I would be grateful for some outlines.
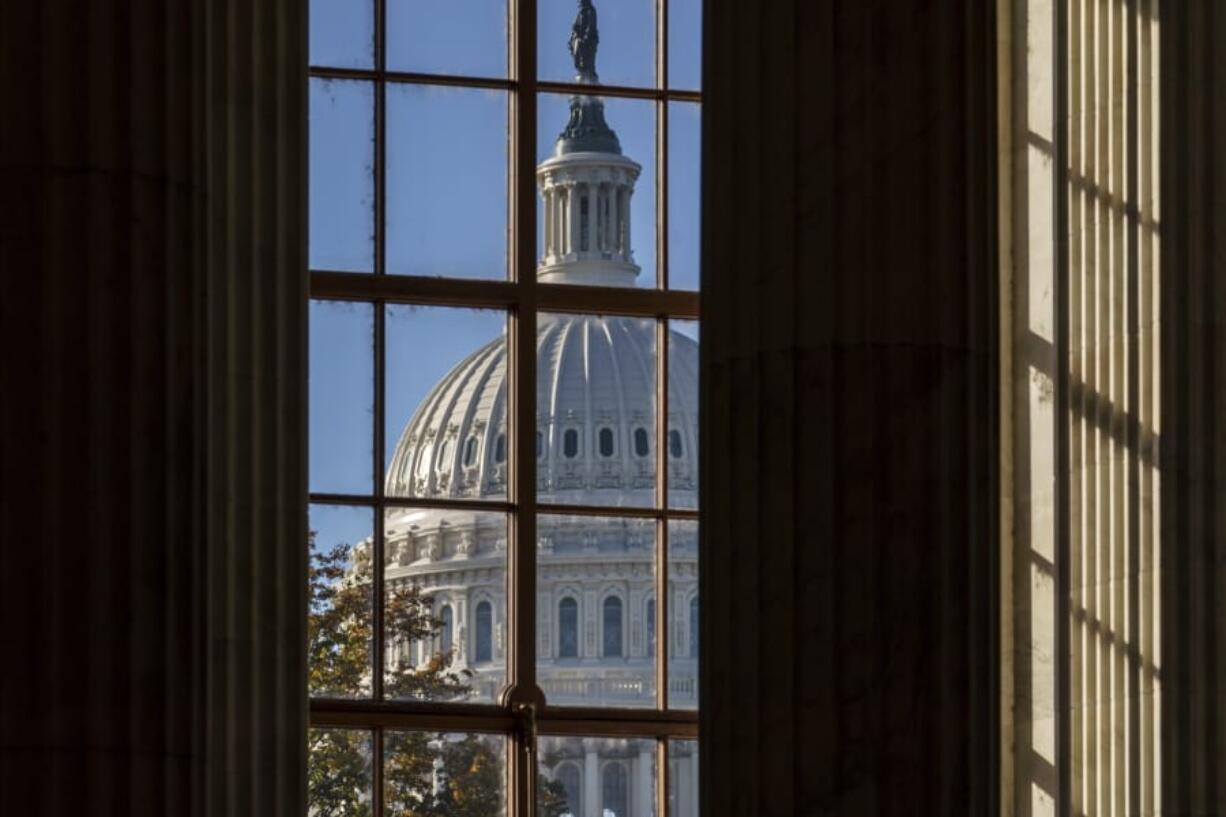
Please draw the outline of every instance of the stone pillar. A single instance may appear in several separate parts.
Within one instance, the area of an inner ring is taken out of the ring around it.
[[[584,742],[585,755],[583,789],[583,817],[601,817],[601,783],[599,769],[598,742],[587,738]]]
[[[635,811],[631,817],[650,817],[652,813],[652,802],[654,798],[654,790],[652,776],[653,753],[651,748],[640,748],[635,765]]]
[[[687,801],[684,817],[697,817],[700,813],[700,794],[699,787],[700,773],[699,769],[700,755],[696,747],[688,759],[689,773],[689,781],[686,789]]]
[[[706,63],[703,121],[703,283],[701,526],[703,809],[706,815],[984,815],[996,812],[996,509],[996,275],[994,198],[993,5],[975,0],[817,3],[710,0],[703,53],[721,56]]]
[[[568,254],[576,253],[580,245],[579,236],[580,211],[579,206],[579,184],[571,182],[567,187],[568,194],[567,198]]]
[[[1223,251],[1226,240],[1226,90],[1226,10],[1212,1],[1160,2],[1156,21],[1160,34],[1160,230],[1161,439],[1153,444],[1160,457],[1160,614],[1161,814],[1220,814],[1226,795],[1226,634],[1226,274]]]
[[[0,132],[0,338],[9,359],[0,370],[0,618],[9,623],[0,636],[0,655],[8,656],[0,686],[0,814],[300,815],[305,813],[305,346],[306,4],[293,0],[253,0],[243,3],[47,0],[0,4],[0,66],[5,123]]]

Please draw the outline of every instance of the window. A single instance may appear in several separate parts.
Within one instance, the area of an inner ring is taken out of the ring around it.
[[[693,657],[697,658],[699,654],[699,601],[697,595],[690,599],[689,610],[689,655]]]
[[[573,459],[577,457],[579,453],[579,432],[575,429],[571,428],[565,430],[563,437],[563,455],[568,459]]]
[[[482,601],[477,604],[475,612],[475,629],[476,635],[475,640],[474,661],[479,662],[487,662],[492,660],[492,607],[488,601]]]
[[[559,603],[558,612],[558,654],[560,658],[578,658],[578,604],[573,598],[566,598]]]
[[[310,341],[311,763],[343,776],[309,790],[313,813],[448,813],[448,792],[476,799],[508,817],[524,817],[535,795],[542,813],[581,815],[605,806],[619,817],[644,817],[664,797],[655,763],[673,743],[697,738],[693,667],[676,670],[662,625],[683,619],[668,599],[686,599],[696,578],[696,550],[675,526],[697,524],[697,492],[692,476],[668,473],[670,427],[697,441],[697,333],[684,328],[698,320],[699,54],[701,1],[479,0],[462,4],[312,0],[310,81]],[[510,703],[539,698],[537,770],[523,765],[526,715]],[[599,563],[611,564],[617,596],[587,595]],[[420,660],[400,663],[389,645],[413,642]],[[627,452],[635,454],[628,468],[598,462]],[[615,714],[622,738],[597,737]],[[640,617],[647,597],[654,602],[644,634]]]
[[[670,456],[675,459],[680,459],[683,455],[683,447],[681,434],[677,429],[673,429],[668,432],[669,450]]]
[[[636,457],[645,458],[650,454],[648,432],[645,428],[639,427],[634,430],[634,448]]]
[[[613,457],[615,453],[615,437],[614,432],[611,428],[605,427],[600,429],[598,436],[599,453],[602,457],[607,458]]]
[[[621,600],[616,597],[607,597],[603,605],[603,657],[621,657],[623,653],[622,622],[622,612],[623,606]]]
[[[645,627],[646,655],[650,657],[655,655],[656,638],[655,627],[655,603],[654,599],[649,599],[646,604]]]

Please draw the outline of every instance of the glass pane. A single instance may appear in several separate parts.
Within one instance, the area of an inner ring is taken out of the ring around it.
[[[698,523],[693,520],[669,520],[668,525],[668,577],[670,592],[670,647],[668,667],[669,689],[669,707],[676,709],[696,709],[698,704],[699,615],[698,580]]]
[[[373,387],[373,306],[365,303],[313,300],[310,305],[309,392],[309,422],[310,490],[315,493],[370,494],[372,485]]]
[[[654,87],[656,83],[655,68],[655,0],[598,0],[594,3],[586,0],[542,0],[538,5],[538,73],[542,80],[570,82],[577,81],[576,61],[571,49],[572,31],[589,31],[592,24],[597,24],[598,42],[595,67],[599,82],[608,85]]]
[[[500,311],[402,305],[386,307],[385,436],[387,471],[384,489],[389,496],[506,499],[509,451],[506,441],[507,394],[505,360],[506,313]]]
[[[384,814],[389,815],[447,817],[498,817],[506,813],[506,799],[504,790],[505,738],[501,735],[388,731],[384,738]]]
[[[387,0],[387,68],[396,71],[492,77],[505,77],[507,73],[507,9],[505,0]]]
[[[368,272],[373,270],[374,179],[373,175],[374,119],[373,83],[361,81],[312,78],[310,82],[310,186],[309,263],[311,269]]]
[[[655,321],[648,319],[542,313],[538,322],[537,421],[542,443],[537,472],[539,502],[650,508],[655,505]],[[599,438],[606,429],[612,433],[612,456],[603,456]],[[641,454],[644,434],[647,440],[648,455]]]
[[[387,144],[386,261],[388,273],[469,278],[506,278],[507,263],[507,95],[503,91],[394,83],[387,86]]]
[[[366,817],[370,814],[373,788],[372,763],[373,733],[363,730],[333,729],[309,729],[308,744],[308,815],[331,815],[335,817]]]
[[[583,706],[650,707],[655,705],[655,662],[650,654],[646,623],[648,603],[654,595],[655,524],[653,520],[583,516],[542,515],[538,518],[537,573],[537,678],[550,706]]]
[[[542,736],[538,742],[538,813],[552,817],[598,815],[602,817],[652,817],[656,812],[656,740],[649,738],[607,738]]]
[[[669,507],[693,510],[698,507],[699,442],[699,373],[699,326],[696,321],[669,321],[669,346],[668,375],[669,379],[668,458],[669,481],[668,485]]]
[[[385,694],[387,698],[444,701],[494,702],[506,679],[506,575],[507,517],[500,513],[411,508],[389,508],[385,515]]]
[[[374,41],[374,8],[372,0],[310,0],[310,62],[312,66],[350,68],[369,68],[373,66]]]
[[[543,94],[539,96],[538,123],[538,275],[544,282],[652,287],[656,280],[656,127],[654,103],[645,100],[578,98],[557,94]]]
[[[668,163],[669,180],[668,195],[668,253],[669,287],[673,289],[699,290],[701,186],[701,108],[697,103],[674,102],[669,104]]]
[[[373,571],[372,554],[373,511],[369,508],[312,504],[309,513],[308,691],[314,697],[366,697],[370,695],[372,626],[371,603]]]
[[[674,89],[697,90],[701,87],[702,38],[702,0],[669,0],[668,60],[669,84]]]
[[[699,762],[699,746],[697,741],[670,740],[668,746],[668,758],[670,769],[668,804],[669,817],[699,817],[699,786],[698,782]]]

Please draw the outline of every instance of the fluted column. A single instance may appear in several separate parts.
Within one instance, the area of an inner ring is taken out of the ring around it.
[[[601,785],[596,742],[591,740],[584,740],[585,753],[583,791],[583,817],[601,817],[600,799],[601,791]]]
[[[0,57],[5,120],[0,132],[0,340],[10,357],[0,371],[0,618],[11,625],[0,628],[0,814],[303,815],[305,542],[304,374],[305,4],[281,0],[235,3],[48,0],[0,4]]]
[[[706,815],[988,815],[996,809],[994,753],[995,449],[995,287],[991,177],[993,141],[991,4],[970,0],[890,3],[714,0],[707,5],[706,62],[703,128],[702,562],[701,795]]]
[[[653,813],[654,788],[652,784],[652,766],[653,760],[651,748],[649,745],[640,749],[635,765],[636,778],[635,791],[636,796],[634,817],[650,817]]]

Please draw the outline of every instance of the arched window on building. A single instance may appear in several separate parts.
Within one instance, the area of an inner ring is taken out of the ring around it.
[[[639,457],[646,457],[650,454],[649,437],[648,432],[644,427],[639,427],[634,430],[634,447],[635,455]]]
[[[506,461],[506,438],[505,433],[499,433],[496,438],[495,443],[494,459],[496,463],[500,464]],[[538,434],[538,455],[539,453],[539,432]]]
[[[440,612],[441,627],[440,638],[440,646],[441,652],[445,655],[450,653],[453,645],[453,612],[450,605],[444,605]]]
[[[628,817],[628,777],[625,765],[620,762],[609,762],[604,766],[602,785],[602,809],[605,817]]]
[[[654,599],[649,599],[646,604],[645,628],[646,634],[647,656],[652,657],[655,655],[656,642],[655,625],[656,604]]]
[[[558,611],[558,658],[578,658],[578,606],[576,600],[568,597],[561,600]]]
[[[478,437],[472,436],[467,439],[463,459],[465,467],[472,467],[476,463],[479,444]]]
[[[697,658],[699,651],[699,600],[696,594],[690,601],[689,621],[689,650],[691,656]]]
[[[538,430],[536,433],[536,455],[539,461],[544,455],[544,436],[542,431]]]
[[[563,437],[563,454],[567,459],[572,459],[578,456],[579,452],[579,434],[577,429],[572,428],[565,430]]]
[[[582,807],[580,773],[578,766],[573,763],[567,762],[560,765],[555,772],[555,779],[562,784],[566,795],[568,813],[576,817],[582,814]]]
[[[475,607],[475,649],[474,662],[487,662],[492,660],[492,607],[488,601],[482,601]]]
[[[668,432],[668,443],[670,456],[674,459],[678,459],[682,457],[683,453],[683,442],[680,430],[673,429]]]
[[[613,429],[606,427],[600,429],[598,436],[598,443],[600,456],[608,458],[614,456],[615,450],[615,437]]]
[[[603,657],[623,657],[622,616],[622,600],[613,595],[605,599],[603,606]]]

